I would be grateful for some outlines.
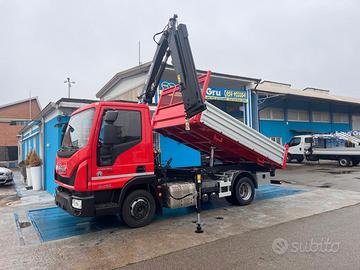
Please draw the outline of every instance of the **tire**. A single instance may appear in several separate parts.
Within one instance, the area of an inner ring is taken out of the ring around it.
[[[298,157],[297,159],[296,157],[297,163],[302,163],[304,161],[304,157]]]
[[[291,155],[288,155],[287,159],[287,163],[291,163],[292,159]]]
[[[242,177],[236,182],[234,190],[234,200],[236,204],[241,206],[250,204],[253,201],[255,193],[255,187],[253,181],[248,177]]]
[[[338,160],[339,166],[343,167],[347,167],[351,165],[351,161],[350,158],[346,157],[340,157]]]
[[[122,219],[126,225],[132,228],[137,228],[145,226],[152,222],[156,209],[156,204],[154,198],[151,193],[146,190],[139,189],[141,190],[135,190],[128,194],[123,203],[121,213]]]

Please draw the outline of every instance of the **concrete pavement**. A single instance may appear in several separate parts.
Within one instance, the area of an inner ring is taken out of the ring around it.
[[[0,266],[4,269],[111,269],[120,267],[178,252],[206,247],[212,243],[216,244],[222,241],[232,243],[233,239],[239,239],[224,250],[240,259],[249,256],[246,252],[235,255],[232,251],[236,244],[249,252],[258,246],[268,248],[267,244],[255,233],[273,226],[282,226],[283,223],[302,224],[304,217],[309,217],[360,203],[360,192],[351,191],[350,185],[344,190],[329,188],[316,188],[312,181],[324,181],[329,178],[330,174],[320,170],[316,170],[311,174],[307,174],[305,166],[292,165],[284,174],[279,176],[289,182],[297,178],[305,192],[290,196],[273,198],[268,200],[256,201],[251,205],[244,207],[229,206],[225,201],[216,202],[216,207],[202,213],[205,224],[205,233],[199,235],[194,233],[195,226],[192,222],[196,215],[192,212],[167,218],[158,219],[149,226],[134,230],[129,229],[123,226],[94,233],[48,242],[41,242],[35,229],[29,221],[27,213],[30,209],[53,206],[53,198],[45,192],[27,191],[17,179],[17,194],[20,198],[13,201],[0,208],[1,221],[0,226],[2,233],[0,244],[0,248],[6,256],[0,256]],[[349,174],[343,174],[345,181],[353,181],[352,177],[358,177],[358,172],[353,172]],[[276,238],[285,237],[275,231],[281,232],[282,229],[275,229],[271,233],[273,240],[268,239],[269,243]],[[307,177],[311,177],[310,182],[300,182],[302,173]],[[207,257],[202,255],[209,263],[209,269],[217,264]],[[261,254],[257,257],[249,257],[259,263],[263,260]],[[237,266],[238,261],[227,259],[223,263],[227,268],[226,261],[233,262],[232,266]],[[337,168],[328,165],[318,167],[324,169],[337,170]],[[283,259],[274,257],[273,266],[279,266],[278,261]],[[258,266],[247,261],[249,267]],[[220,257],[213,255],[214,259],[221,261]],[[336,183],[336,179],[330,176],[330,180]],[[15,214],[19,216],[16,223]],[[293,238],[285,238],[288,242]],[[313,230],[310,225],[309,232]],[[338,215],[331,217],[336,219]],[[286,185],[297,187],[297,185]]]

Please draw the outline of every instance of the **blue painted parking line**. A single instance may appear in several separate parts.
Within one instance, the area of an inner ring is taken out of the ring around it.
[[[107,229],[117,228],[117,229],[126,227],[118,216],[110,216],[94,218],[75,217],[58,207],[52,207],[50,208],[36,209],[28,211],[29,218],[37,232],[41,241],[50,241],[81,235],[88,233],[101,231]],[[284,187],[275,185],[262,185],[257,189],[255,201],[264,200],[279,197],[289,196],[307,191],[301,189]],[[162,219],[183,216],[194,212],[194,207],[187,207],[189,208],[169,209],[164,208],[164,215],[161,217],[156,217],[157,220]],[[225,202],[221,203],[217,202],[213,204],[209,203],[203,205],[203,210],[207,210],[214,209],[226,206]]]
[[[52,207],[50,208],[36,209],[28,211],[28,216],[38,234],[41,241],[48,241],[66,238],[84,234],[122,226],[122,222],[118,216],[92,218],[82,217],[75,217],[58,207]]]
[[[255,200],[263,200],[270,199],[278,197],[288,196],[300,193],[307,191],[306,190],[295,188],[290,188],[281,186],[273,185],[269,185],[271,184],[267,185],[262,185],[257,189],[256,194]]]

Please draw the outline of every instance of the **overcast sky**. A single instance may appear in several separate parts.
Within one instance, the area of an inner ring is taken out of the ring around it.
[[[156,48],[152,38],[153,34],[161,30],[173,13],[178,13],[180,22],[187,24],[196,67],[202,69],[210,69],[214,71],[289,83],[298,88],[313,87],[328,89],[334,94],[350,96],[360,98],[358,86],[360,59],[360,1],[315,0],[289,1],[209,1],[154,1],[132,1],[108,0],[104,1],[36,0],[0,0],[0,104],[28,98],[30,89],[33,96],[38,96],[42,106],[67,95],[67,89],[64,79],[69,76],[76,82],[72,90],[72,97],[83,98],[95,98],[96,92],[117,72],[138,64],[138,41],[141,41],[141,62],[150,61]]]

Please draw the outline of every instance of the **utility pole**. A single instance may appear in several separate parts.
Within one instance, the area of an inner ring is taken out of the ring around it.
[[[141,43],[139,39],[138,44],[138,64],[141,65],[142,64],[141,61]]]
[[[29,92],[29,120],[32,120],[32,102],[31,93],[31,89]]]
[[[71,81],[69,77],[68,76],[64,82],[65,83],[67,83],[68,87],[68,98],[70,98],[70,89],[72,86],[72,84],[75,84],[75,81]]]

